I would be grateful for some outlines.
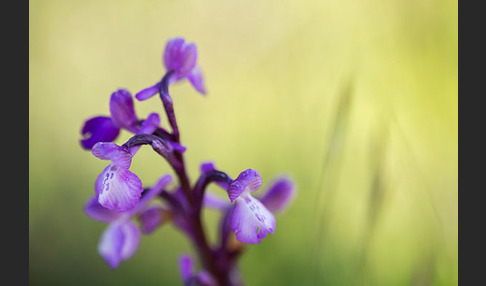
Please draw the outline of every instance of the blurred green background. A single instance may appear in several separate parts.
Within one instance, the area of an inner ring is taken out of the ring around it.
[[[89,219],[82,211],[85,201],[94,194],[94,181],[106,164],[81,148],[79,143],[81,126],[88,117],[108,114],[109,95],[118,88],[126,88],[133,94],[159,80],[165,71],[160,59],[167,38],[181,36],[197,44],[208,93],[205,97],[198,94],[187,81],[173,85],[170,90],[174,101],[191,180],[196,180],[201,161],[213,160],[219,168],[234,178],[246,168],[258,169],[263,179],[263,189],[279,174],[289,174],[296,182],[298,194],[290,208],[277,217],[277,230],[260,244],[248,247],[240,262],[246,285],[457,285],[458,281],[458,46],[457,1],[444,0],[298,1],[93,1],[30,0],[29,5],[29,277],[31,285],[181,285],[177,264],[178,254],[194,252],[187,240],[170,224],[143,238],[137,253],[113,272],[97,254],[97,244],[106,225]],[[170,168],[146,146],[137,153],[131,168],[148,187]],[[168,124],[158,97],[134,105],[141,119],[151,112],[159,112],[166,128]],[[215,210],[204,213],[207,229],[215,230],[219,217]],[[123,130],[116,143],[123,144],[131,135]]]

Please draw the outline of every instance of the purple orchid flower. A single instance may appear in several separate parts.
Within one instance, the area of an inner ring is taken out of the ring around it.
[[[151,187],[133,209],[123,213],[119,213],[103,207],[98,201],[98,195],[89,199],[85,205],[84,211],[90,218],[110,224],[101,237],[98,247],[98,252],[109,266],[113,269],[117,268],[120,262],[128,259],[133,256],[137,249],[141,238],[141,232],[139,227],[131,220],[134,216],[142,214],[147,208],[147,204],[156,196],[171,182],[172,178],[169,174],[161,177],[155,185]]]
[[[143,191],[141,179],[129,170],[131,164],[132,158],[141,146],[135,146],[127,150],[127,149],[110,142],[97,142],[92,149],[92,154],[99,159],[110,160],[111,164],[106,167],[98,177],[95,184],[95,191],[98,196],[99,203],[106,208],[120,212],[128,210],[134,207],[139,200]],[[138,134],[152,133],[157,127],[160,121],[159,116],[155,113],[151,113],[143,123]]]
[[[98,142],[112,142],[117,138],[121,129],[125,129],[131,132],[136,133],[138,130],[136,126],[138,119],[135,113],[132,96],[128,90],[124,89],[119,89],[111,94],[110,101],[110,111],[111,117],[103,116],[99,116],[88,119],[85,123],[81,131],[83,138],[80,142],[83,148],[89,150]]]
[[[230,185],[228,189],[228,194],[232,203],[236,202],[231,218],[231,229],[236,235],[238,241],[250,244],[260,243],[261,239],[266,237],[268,232],[273,233],[275,229],[276,225],[274,214],[281,212],[290,204],[295,195],[295,189],[293,181],[283,175],[273,182],[261,198],[258,197],[254,198],[250,193],[259,189],[262,183],[261,177],[256,170],[249,169],[242,172]]]
[[[231,229],[236,235],[237,240],[241,242],[251,244],[260,243],[261,239],[266,237],[269,232],[273,234],[276,226],[276,221],[274,215],[257,199],[252,197],[250,193],[259,189],[262,183],[262,180],[257,170],[247,169],[239,174],[239,175],[230,185],[228,189],[228,193],[231,203],[237,202],[231,218]]]
[[[259,243],[262,238],[266,237],[268,232],[273,233],[275,229],[275,219],[273,214],[283,211],[292,201],[295,196],[296,191],[293,181],[289,178],[285,176],[280,177],[274,181],[266,191],[262,197],[254,197],[249,193],[259,189],[262,183],[261,177],[256,170],[249,169],[244,171],[229,185],[222,182],[217,182],[220,187],[227,190],[231,203],[229,203],[221,197],[207,190],[204,197],[204,204],[211,208],[227,211],[232,207],[234,207],[233,213],[231,219],[231,229],[236,235],[238,241],[251,244]],[[199,167],[203,174],[216,169],[212,162],[206,162]],[[234,203],[236,200],[236,207]]]
[[[131,164],[132,156],[128,150],[113,143],[105,142],[99,142],[93,146],[92,151],[93,155],[100,159],[111,160],[111,164],[106,167],[98,177],[95,184],[95,191],[98,197],[99,203],[104,207],[119,212],[123,212],[133,208],[138,202],[143,191],[141,180],[135,174],[128,170]]]
[[[206,88],[204,84],[204,79],[201,70],[196,63],[198,54],[196,45],[193,43],[185,43],[184,38],[177,37],[168,40],[163,56],[163,62],[167,71],[168,72],[172,72],[168,83],[173,83],[187,78],[197,91],[204,95],[206,94]],[[138,100],[143,101],[153,96],[159,92],[160,81],[155,84],[138,92],[135,96]]]
[[[282,212],[288,207],[293,200],[296,194],[295,184],[291,178],[287,176],[279,176],[271,182],[269,187],[264,192],[262,196],[256,196],[257,199],[270,211],[275,214]],[[205,192],[204,201],[205,206],[215,209],[225,210],[232,206],[232,204],[222,197],[208,190]],[[214,163],[210,162],[205,162],[200,165],[200,169],[203,174],[213,170],[216,170]],[[216,182],[222,189],[227,190],[229,185],[223,182]]]

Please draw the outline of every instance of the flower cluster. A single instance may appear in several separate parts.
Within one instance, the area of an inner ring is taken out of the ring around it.
[[[195,43],[186,43],[183,38],[173,38],[167,42],[163,56],[166,73],[159,82],[136,93],[134,97],[141,102],[159,94],[170,126],[169,131],[161,126],[158,113],[152,113],[142,120],[136,115],[132,95],[127,89],[119,89],[112,93],[109,102],[110,116],[97,116],[86,120],[81,130],[82,137],[80,141],[82,147],[101,160],[110,160],[108,166],[102,170],[95,182],[94,195],[89,198],[83,209],[90,218],[109,224],[99,241],[98,252],[108,265],[114,269],[122,262],[135,254],[143,234],[150,234],[165,223],[172,222],[174,226],[183,232],[193,244],[203,268],[196,273],[193,268],[193,261],[187,254],[180,257],[179,264],[184,285],[240,285],[242,281],[237,266],[237,260],[244,249],[244,244],[260,243],[269,233],[273,234],[276,228],[275,214],[285,209],[295,196],[295,185],[289,177],[278,177],[260,197],[252,194],[262,186],[262,179],[257,170],[245,169],[234,179],[216,168],[213,162],[202,162],[198,180],[191,185],[184,161],[185,148],[180,141],[180,136],[171,96],[168,91],[171,84],[187,79],[200,94],[207,94],[201,69],[197,64],[198,53]],[[134,156],[142,145],[150,145],[155,152],[165,159],[175,173],[176,186],[170,186],[174,180],[171,174],[162,175],[156,184],[144,189],[142,180],[129,169]],[[204,207],[218,209],[221,213],[219,240],[216,245],[210,244],[201,220],[201,214]],[[133,134],[122,146],[114,143],[122,129]],[[211,183],[218,185],[226,195],[226,199],[207,190]]]

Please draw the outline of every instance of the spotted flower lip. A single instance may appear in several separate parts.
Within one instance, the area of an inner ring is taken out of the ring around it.
[[[119,212],[124,212],[134,207],[139,200],[143,191],[141,180],[135,174],[128,170],[131,164],[131,160],[132,156],[129,151],[120,146],[116,145],[115,143],[99,142],[92,149],[93,155],[104,160],[111,160],[111,164],[106,167],[98,177],[95,184],[95,191],[98,196],[99,203],[104,207]]]

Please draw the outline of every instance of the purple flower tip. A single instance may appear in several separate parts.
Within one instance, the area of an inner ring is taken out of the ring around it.
[[[112,93],[110,100],[110,111],[111,117],[114,123],[120,127],[135,132],[134,125],[137,121],[137,117],[135,113],[133,101],[132,97],[129,91],[125,89],[120,89]]]
[[[129,221],[128,222],[112,223],[105,231],[102,236],[98,246],[98,252],[109,266],[113,269],[116,269],[121,261],[126,260],[133,256],[137,249],[139,244],[141,234],[140,231],[136,225]]]
[[[80,141],[83,148],[87,150],[91,150],[94,145],[99,142],[111,142],[115,140],[119,134],[120,128],[114,123],[110,117],[103,116],[99,116],[88,119],[84,124],[82,128],[81,133],[83,137]]]
[[[193,69],[196,65],[197,57],[197,46],[193,43],[185,43],[184,39],[180,37],[176,37],[168,40],[164,53],[163,58],[164,64],[167,70],[174,70],[176,78],[182,78],[187,76]]]
[[[251,169],[247,169],[239,174],[239,176],[232,182],[228,188],[228,195],[232,203],[241,195],[244,193],[248,193],[253,192],[259,189],[262,184],[262,180],[258,172],[258,171]]]
[[[135,98],[140,101],[146,100],[147,99],[157,94],[160,82],[157,82],[157,83],[150,87],[146,88],[135,94]]]
[[[212,162],[203,162],[202,164],[201,162],[200,169],[201,173],[205,174],[206,173],[210,171],[216,170],[215,164]]]
[[[185,254],[181,254],[183,255],[180,255],[178,263],[179,263],[179,268],[182,280],[186,281],[191,278],[194,273],[193,267],[193,263],[192,259],[189,255]]]
[[[279,212],[283,210],[291,203],[295,196],[296,192],[295,183],[289,178],[283,177],[278,179],[273,183],[260,200],[267,209],[274,213]]]

